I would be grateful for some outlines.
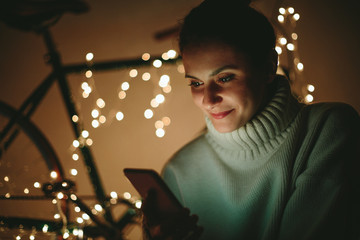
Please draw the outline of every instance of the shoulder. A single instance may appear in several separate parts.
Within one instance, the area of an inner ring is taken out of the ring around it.
[[[360,118],[358,112],[351,106],[344,103],[334,102],[332,103],[318,103],[310,105],[304,108],[308,110],[308,118],[311,125],[316,125],[320,128],[329,127],[333,127],[336,129],[342,130],[354,128],[352,130],[359,129],[360,125]]]

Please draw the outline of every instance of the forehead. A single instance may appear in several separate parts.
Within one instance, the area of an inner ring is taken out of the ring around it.
[[[183,51],[182,56],[184,66],[186,73],[196,72],[207,69],[208,70],[216,69],[228,65],[236,66],[240,69],[249,68],[249,63],[245,55],[229,45],[220,43],[212,42],[214,43],[206,43],[201,45],[193,46],[189,46]]]

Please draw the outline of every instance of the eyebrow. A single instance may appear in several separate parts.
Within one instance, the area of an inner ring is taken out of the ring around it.
[[[229,65],[225,65],[213,71],[210,75],[211,77],[214,76],[219,73],[227,69],[239,69],[238,66],[231,64]],[[185,74],[185,78],[188,78],[199,79],[195,77],[187,74]]]

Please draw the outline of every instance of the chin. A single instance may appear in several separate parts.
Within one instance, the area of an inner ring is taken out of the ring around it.
[[[213,121],[213,125],[216,130],[220,133],[226,133],[231,132],[237,129],[237,127],[235,126],[228,126],[230,125],[223,126],[219,124],[215,124]]]

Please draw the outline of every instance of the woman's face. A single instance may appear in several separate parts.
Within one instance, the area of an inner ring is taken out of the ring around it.
[[[231,46],[217,43],[208,43],[197,47],[191,47],[185,48],[182,55],[185,73],[190,85],[194,103],[200,108],[211,121],[216,130],[221,133],[230,132],[245,125],[265,103],[266,96],[266,86],[270,80],[267,79],[268,74],[254,71],[250,64],[241,53],[235,51]]]

